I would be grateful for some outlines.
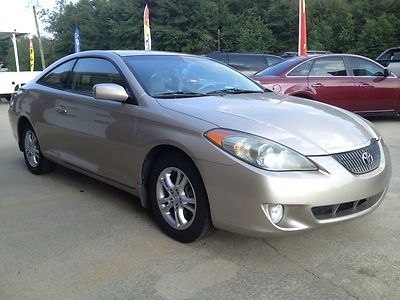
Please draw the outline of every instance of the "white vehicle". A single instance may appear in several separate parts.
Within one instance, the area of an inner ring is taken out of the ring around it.
[[[29,82],[42,72],[40,71],[38,72],[20,71],[19,65],[18,54],[18,50],[17,46],[16,37],[28,35],[26,34],[28,33],[18,32],[14,31],[10,31],[0,32],[0,41],[5,40],[11,38],[13,44],[15,60],[15,68],[17,72],[9,72],[8,69],[4,68],[2,61],[0,61],[0,99],[4,98],[9,101],[10,101],[12,94],[20,88],[23,85]]]
[[[400,47],[393,47],[395,48],[390,48],[386,50],[380,55],[377,57],[376,61],[383,65],[385,67],[386,67],[398,77],[400,77]]]
[[[42,72],[28,72],[30,71],[22,72],[13,72],[1,71],[0,74],[0,98],[4,98],[9,101],[10,101],[12,93],[13,93],[21,86],[29,82],[34,79],[37,75],[41,73]]]

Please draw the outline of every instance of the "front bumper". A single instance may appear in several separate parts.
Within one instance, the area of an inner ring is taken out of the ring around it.
[[[320,227],[324,225],[351,220],[370,213],[377,208],[385,196],[391,177],[391,164],[389,152],[383,141],[379,141],[381,160],[379,167],[373,171],[362,175],[353,175],[331,156],[321,156],[309,157],[322,168],[318,171],[290,172],[269,172],[251,166],[234,158],[235,164],[227,165],[201,160],[195,160],[204,181],[208,195],[213,223],[218,228],[234,232],[261,237],[287,234]],[[267,205],[278,204],[284,205],[285,213],[281,222],[276,225],[272,222],[268,212]]]

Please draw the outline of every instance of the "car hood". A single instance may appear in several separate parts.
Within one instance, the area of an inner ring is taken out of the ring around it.
[[[269,139],[291,148],[305,155],[324,155],[348,151],[364,147],[370,143],[371,139],[379,139],[378,134],[365,120],[354,114],[335,107],[310,100],[267,92],[263,94],[243,94],[188,98],[180,99],[157,99],[160,105],[168,109],[196,117],[214,124],[220,127],[249,133]]]

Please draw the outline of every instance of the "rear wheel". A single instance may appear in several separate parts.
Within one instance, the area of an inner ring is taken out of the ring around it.
[[[25,161],[28,168],[32,173],[37,175],[46,173],[50,172],[55,168],[55,164],[46,159],[42,154],[38,140],[36,135],[34,131],[30,126],[25,126],[22,136],[23,150]]]
[[[153,167],[150,176],[149,187],[149,191],[151,206],[157,222],[163,231],[172,238],[181,242],[187,243],[202,238],[212,231],[213,227],[211,221],[207,194],[201,177],[196,167],[190,160],[180,153],[171,152],[163,155],[159,158]]]

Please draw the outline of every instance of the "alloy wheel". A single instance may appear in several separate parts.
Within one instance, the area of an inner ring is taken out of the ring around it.
[[[27,130],[25,134],[24,143],[24,149],[26,156],[28,162],[31,167],[35,168],[38,166],[40,157],[39,145],[37,139],[35,135],[31,130]]]
[[[191,226],[196,214],[196,195],[192,184],[186,174],[176,167],[167,167],[159,174],[156,186],[156,195],[158,206],[163,217],[170,226],[178,230],[184,230]]]

